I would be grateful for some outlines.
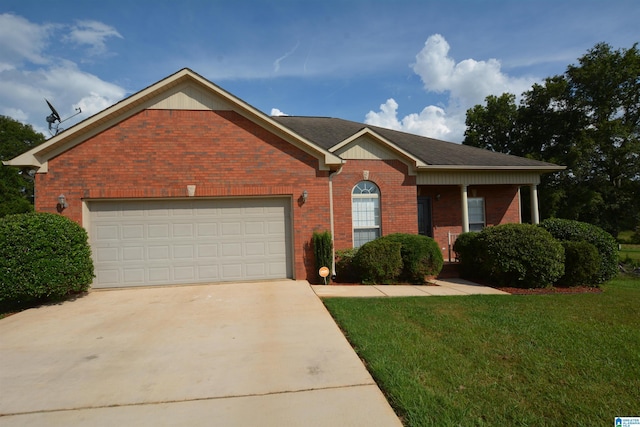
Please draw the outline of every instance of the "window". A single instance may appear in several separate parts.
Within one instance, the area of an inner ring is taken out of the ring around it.
[[[484,198],[468,198],[468,207],[469,229],[471,231],[481,231],[485,226],[485,219]]]
[[[352,192],[352,211],[353,225],[354,247],[357,248],[370,241],[380,237],[380,193],[378,187],[373,183],[369,181],[360,181],[354,188]]]

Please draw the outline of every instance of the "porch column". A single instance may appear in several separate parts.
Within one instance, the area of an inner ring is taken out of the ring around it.
[[[468,203],[468,199],[467,195],[468,185],[461,185],[462,215],[462,232],[468,232],[469,230]]]
[[[530,184],[530,191],[531,213],[531,220],[532,224],[539,224],[539,210],[538,201],[537,184]]]

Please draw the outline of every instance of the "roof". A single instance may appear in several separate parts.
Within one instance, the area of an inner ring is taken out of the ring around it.
[[[440,140],[337,118],[320,117],[277,116],[272,118],[286,126],[307,139],[330,151],[344,141],[361,131],[367,129],[374,135],[378,135],[412,156],[420,163],[425,164],[424,168],[483,169],[538,169],[542,171],[556,171],[564,168],[554,164],[501,153],[494,152],[484,149]]]
[[[160,100],[170,98],[175,91],[188,91],[188,87],[196,87],[200,92],[194,95],[195,109],[210,109],[229,108],[281,137],[319,159],[321,169],[330,170],[343,164],[345,160],[338,155],[339,151],[365,135],[372,137],[378,143],[394,152],[397,157],[407,160],[417,170],[463,170],[468,171],[481,170],[490,171],[507,170],[530,171],[538,173],[551,172],[565,169],[557,165],[458,144],[336,118],[322,117],[269,116],[189,69],[185,68],[105,109],[11,160],[2,162],[6,165],[37,168],[39,173],[46,173],[48,169],[48,160],[54,157],[145,108],[188,108],[181,104],[175,104],[171,107],[158,107]]]

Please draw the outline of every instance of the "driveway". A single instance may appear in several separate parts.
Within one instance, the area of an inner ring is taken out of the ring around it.
[[[0,320],[0,426],[61,426],[80,425],[103,426],[176,426],[220,425],[229,426],[333,426],[337,425],[400,426],[400,422],[365,368],[306,281],[279,281],[275,282],[225,284],[94,291],[77,300],[30,310]]]

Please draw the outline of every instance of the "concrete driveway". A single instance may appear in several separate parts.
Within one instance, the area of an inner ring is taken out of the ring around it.
[[[0,320],[0,426],[61,426],[80,425],[103,426],[214,426],[337,426],[401,426],[400,422],[365,368],[306,281],[282,281],[95,291],[74,301],[29,310]]]

